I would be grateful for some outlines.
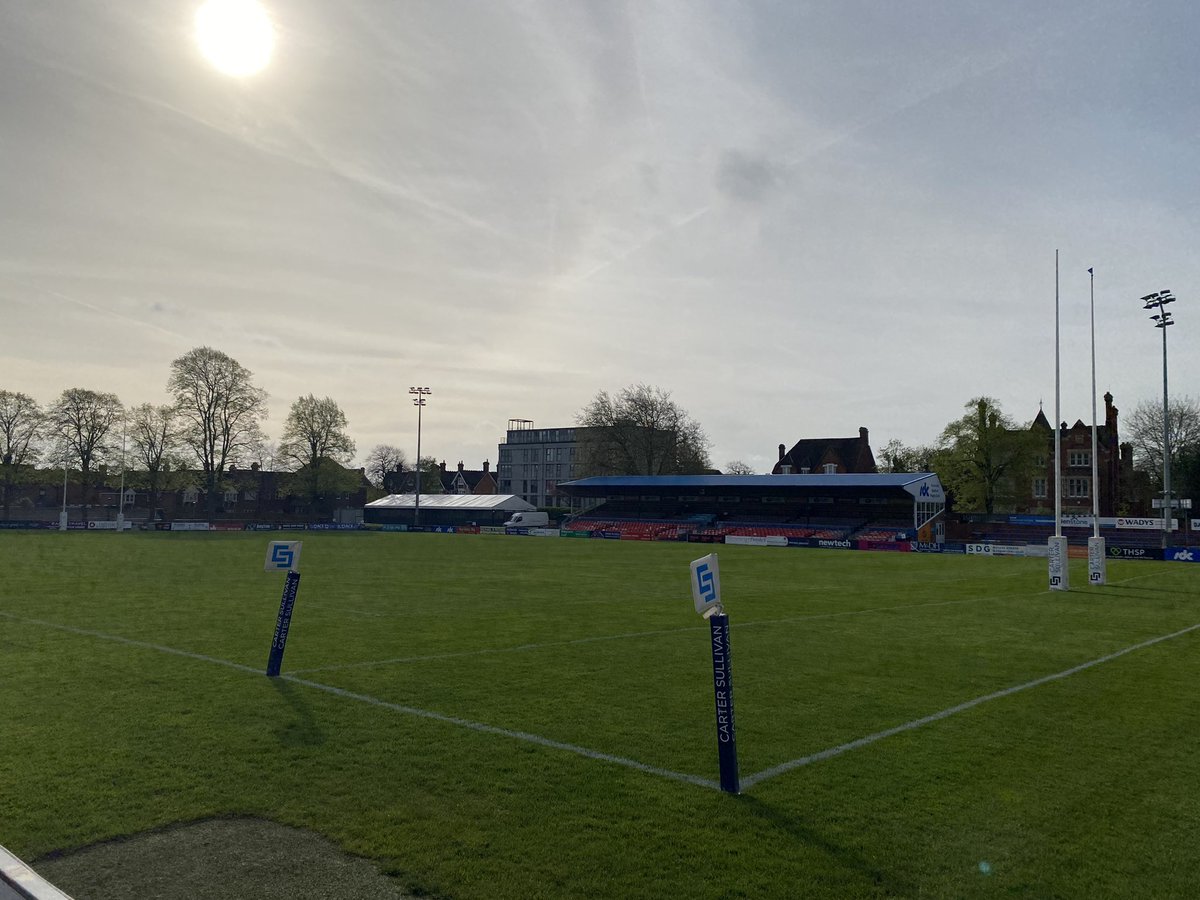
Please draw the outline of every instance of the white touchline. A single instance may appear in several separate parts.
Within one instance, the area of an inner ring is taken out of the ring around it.
[[[720,791],[720,782],[643,763],[638,761],[521,731],[512,730],[391,702],[287,674],[281,679],[340,697],[478,732],[497,735],[619,765],[649,774]],[[804,757],[780,764],[740,779],[743,791],[756,784],[800,767],[865,746],[887,737],[923,726],[985,703],[1074,674],[1132,652],[1200,629],[1199,623],[1172,633],[1153,638],[1054,674],[973,699],[925,717]],[[34,625],[214,664],[242,672],[265,677],[264,670],[211,656],[102,632],[0,611],[0,617],[25,624]],[[1003,595],[1003,597],[977,598],[813,615],[778,621],[793,621],[942,605],[1023,595]],[[693,627],[636,634],[597,637],[557,643],[570,644],[637,636],[701,630]],[[507,652],[498,650],[473,652]],[[766,624],[751,622],[744,625]]]
[[[592,759],[610,762],[662,777],[719,790],[720,782],[685,773],[680,773],[643,763],[627,758],[540,736],[535,734],[493,726],[418,708],[394,703],[370,696],[290,675],[280,675],[281,679],[339,696],[413,716],[424,718],[484,733],[502,736],[554,749],[562,750]]]
[[[1179,637],[1200,628],[1200,622],[1181,630],[1144,641],[1062,671],[976,698],[932,714],[811,755],[792,760],[742,778],[741,785],[744,789],[792,770],[866,746],[888,737],[938,721],[996,699],[1000,699],[1052,681],[1062,679],[1090,668],[1116,659],[1131,652]]]
[[[720,791],[720,782],[685,773],[681,773],[611,754],[525,732],[498,727],[436,712],[395,703],[290,675],[280,675],[281,679],[343,698],[357,701],[408,715],[427,719],[487,734],[492,734],[571,753],[591,759],[612,763],[646,773]],[[0,611],[0,616],[20,623],[45,627],[77,635],[90,637],[218,665],[265,678],[264,670],[222,659],[166,646],[82,628],[17,615]]]

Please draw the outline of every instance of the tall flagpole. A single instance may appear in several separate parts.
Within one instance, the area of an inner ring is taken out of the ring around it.
[[[1051,590],[1069,590],[1067,541],[1062,532],[1062,476],[1061,437],[1060,316],[1059,267],[1059,252],[1056,248],[1055,263],[1055,419],[1054,424],[1055,484],[1055,534],[1048,542],[1049,578]]]
[[[1088,558],[1089,584],[1100,586],[1106,584],[1106,554],[1105,541],[1100,535],[1099,497],[1100,489],[1098,458],[1098,422],[1096,398],[1097,390],[1096,375],[1094,282],[1094,269],[1090,267],[1088,271],[1090,282],[1091,356],[1092,424],[1092,491],[1093,534],[1088,543]]]
[[[1062,537],[1062,501],[1061,478],[1061,413],[1060,312],[1059,269],[1059,251],[1056,249],[1055,282],[1055,415],[1054,426],[1055,442],[1054,446],[1055,458],[1055,537]]]

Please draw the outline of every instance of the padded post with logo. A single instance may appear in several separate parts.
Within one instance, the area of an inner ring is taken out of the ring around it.
[[[286,571],[287,575],[272,641],[266,673],[269,678],[279,676],[300,578],[299,559],[302,545],[300,541],[270,542],[264,567],[267,572]]]
[[[729,637],[730,629],[728,616],[724,613],[720,599],[720,581],[717,554],[713,553],[693,561],[691,565],[692,592],[696,611],[709,621],[712,654],[718,754],[721,790],[735,794],[741,792],[737,756],[730,645]]]

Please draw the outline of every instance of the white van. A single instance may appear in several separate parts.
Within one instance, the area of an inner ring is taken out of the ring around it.
[[[549,518],[546,512],[518,512],[513,514],[508,520],[503,523],[505,527],[538,528],[547,527],[549,523]]]

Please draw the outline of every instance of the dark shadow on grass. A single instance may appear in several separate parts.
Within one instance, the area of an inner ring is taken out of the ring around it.
[[[831,841],[794,814],[776,807],[754,796],[742,794],[735,799],[747,811],[793,838],[819,850],[844,868],[857,872],[885,891],[889,896],[916,896],[917,886],[886,872],[856,851]]]
[[[326,736],[312,712],[311,707],[306,699],[304,690],[281,678],[272,678],[271,682],[276,690],[292,709],[297,717],[296,721],[290,722],[277,729],[277,736],[281,744],[288,746],[315,746],[325,743]]]

